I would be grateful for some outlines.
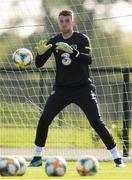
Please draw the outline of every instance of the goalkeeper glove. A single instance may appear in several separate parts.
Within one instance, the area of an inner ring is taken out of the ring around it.
[[[50,44],[46,45],[46,41],[42,40],[40,40],[38,44],[35,48],[37,51],[39,55],[41,55],[45,53],[46,51],[52,47],[52,44]]]
[[[56,42],[56,49],[58,49],[70,54],[74,53],[73,52],[73,48],[66,43],[62,42],[58,42],[57,44]]]

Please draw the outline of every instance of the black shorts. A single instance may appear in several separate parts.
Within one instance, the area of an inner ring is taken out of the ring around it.
[[[52,121],[55,116],[64,108],[70,104],[73,103],[79,106],[85,114],[89,120],[90,122],[92,119],[96,119],[100,117],[99,109],[98,106],[96,96],[93,90],[90,90],[89,87],[85,86],[87,87],[69,88],[62,87],[60,88],[56,88],[52,91],[50,96],[47,101],[45,106],[44,111],[42,114],[42,116],[48,120],[46,120],[48,124],[51,124]]]

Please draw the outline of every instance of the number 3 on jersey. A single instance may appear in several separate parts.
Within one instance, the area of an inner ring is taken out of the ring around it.
[[[64,54],[61,54],[62,60],[62,64],[66,66],[70,65],[72,61],[70,57],[70,54],[66,53],[62,53]]]

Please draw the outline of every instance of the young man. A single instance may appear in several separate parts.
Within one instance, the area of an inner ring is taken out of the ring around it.
[[[54,37],[49,40],[47,44],[42,39],[39,43],[36,48],[37,52],[36,61],[36,68],[42,67],[51,55],[53,53],[54,53],[56,64],[56,77],[54,86],[53,91],[48,99],[43,112],[40,118],[37,129],[35,143],[35,155],[33,159],[29,165],[31,167],[42,166],[42,149],[45,145],[47,137],[48,131],[49,126],[56,115],[65,107],[71,103],[75,103],[77,105],[82,109],[89,121],[91,125],[98,134],[107,148],[112,153],[114,161],[117,167],[123,167],[124,165],[122,160],[118,152],[116,145],[112,136],[104,124],[101,120],[93,85],[90,78],[89,70],[89,66],[92,62],[90,43],[89,38],[85,35],[78,32],[73,31],[74,24],[74,20],[72,11],[68,10],[62,10],[59,14],[58,19],[58,23],[61,33]]]

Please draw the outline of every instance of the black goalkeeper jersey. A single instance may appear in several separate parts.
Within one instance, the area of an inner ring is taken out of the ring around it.
[[[85,35],[78,32],[73,32],[72,36],[70,38],[66,39],[63,38],[62,34],[58,34],[58,35],[50,39],[47,44],[52,44],[52,48],[50,48],[47,52],[42,55],[37,54],[35,62],[37,68],[42,67],[51,55],[53,53],[55,58],[56,64],[56,71],[55,86],[58,87],[77,87],[81,86],[90,85],[91,83],[90,77],[89,66],[92,62],[92,60],[90,50],[90,42],[89,38]],[[58,42],[64,42],[68,44],[74,49],[73,54],[69,54],[63,51],[59,50],[56,49],[56,43]],[[79,55],[77,57],[77,55],[79,51]]]

